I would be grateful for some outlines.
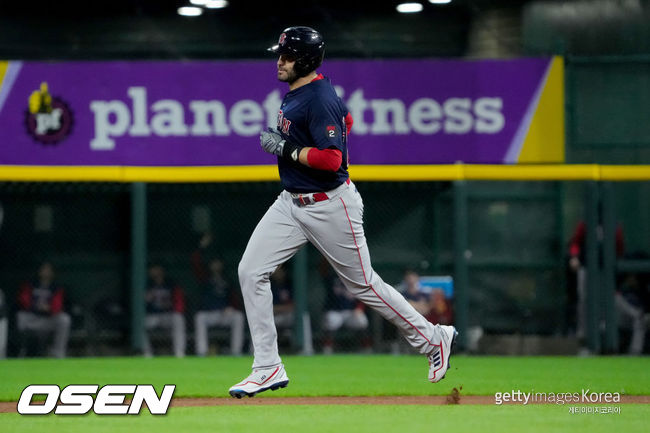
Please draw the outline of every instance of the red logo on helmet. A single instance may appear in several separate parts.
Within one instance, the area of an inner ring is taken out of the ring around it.
[[[278,44],[281,45],[283,45],[286,39],[286,33],[282,33],[279,38]]]

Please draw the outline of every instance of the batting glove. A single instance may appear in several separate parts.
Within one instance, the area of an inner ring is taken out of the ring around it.
[[[294,161],[298,161],[298,157],[302,148],[302,147],[286,141],[277,131],[269,127],[266,131],[261,131],[260,136],[260,143],[263,150],[271,154],[291,159]]]
[[[260,143],[263,150],[271,154],[282,156],[283,149],[286,142],[279,133],[271,128],[269,128],[265,131],[261,131],[260,136]]]

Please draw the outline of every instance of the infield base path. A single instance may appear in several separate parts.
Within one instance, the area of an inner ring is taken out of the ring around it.
[[[238,399],[229,397],[217,398],[176,398],[172,400],[171,407],[199,407],[222,406],[250,406],[273,405],[446,405],[450,404],[477,405],[495,405],[494,396],[465,396],[453,393],[447,396],[343,396],[321,397],[259,397]],[[621,404],[650,404],[650,395],[637,396],[629,395],[622,395],[620,403],[600,403],[592,405],[603,406]],[[0,413],[17,413],[17,402],[0,402]],[[519,403],[507,402],[506,404],[521,404]]]

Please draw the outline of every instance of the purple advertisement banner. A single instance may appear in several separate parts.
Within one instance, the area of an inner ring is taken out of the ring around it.
[[[259,145],[259,131],[267,126],[275,126],[279,105],[289,86],[276,80],[275,60],[263,61],[119,62],[0,62],[0,165],[112,165],[135,166],[198,166],[275,164],[275,158],[263,152]],[[329,77],[354,118],[354,126],[349,138],[349,154],[351,164],[505,163],[517,162],[511,148],[521,146],[522,122],[529,121],[551,60],[547,57],[509,60],[459,61],[418,60],[362,61],[326,61],[318,71]]]

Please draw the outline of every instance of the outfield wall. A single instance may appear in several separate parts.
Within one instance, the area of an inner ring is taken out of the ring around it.
[[[566,271],[567,244],[578,221],[598,217],[598,203],[606,206],[615,221],[623,226],[627,253],[643,252],[649,242],[648,207],[638,202],[630,214],[630,197],[648,194],[649,182],[538,181],[470,180],[438,181],[411,182],[355,181],[364,198],[366,231],[375,269],[390,283],[399,284],[406,268],[414,268],[424,275],[453,275],[456,280],[456,317],[465,327],[481,325],[487,333],[519,333],[549,335],[570,333],[575,314],[566,309],[569,301]],[[0,182],[0,199],[5,213],[0,234],[0,286],[9,301],[9,313],[13,317],[15,296],[21,280],[32,277],[40,260],[52,259],[67,290],[69,311],[76,311],[73,333],[79,353],[102,354],[101,340],[93,339],[94,332],[116,339],[111,346],[126,351],[131,344],[132,289],[134,282],[134,254],[141,255],[143,262],[160,261],[166,265],[170,274],[186,288],[188,300],[188,327],[192,330],[192,314],[201,304],[201,289],[191,271],[190,257],[205,230],[213,233],[215,240],[206,256],[223,258],[228,278],[237,286],[236,266],[254,226],[280,190],[277,182],[138,183],[141,196],[132,183],[82,182]],[[303,294],[304,307],[311,313],[314,335],[319,336],[326,303],[324,283],[318,271],[320,256],[311,247],[287,268]],[[395,336],[377,316],[371,316],[370,334],[376,351],[388,351]],[[133,218],[144,219],[144,245],[134,246],[135,235]],[[121,304],[122,316],[111,317],[101,306]],[[359,350],[360,337],[352,335],[342,350]],[[610,271],[621,267],[629,257],[621,257],[619,261],[608,263]],[[290,346],[301,340],[294,337],[281,343]],[[146,216],[133,210],[138,206],[146,208]],[[604,232],[608,243],[612,235],[611,228]],[[605,342],[599,338],[599,350]]]

